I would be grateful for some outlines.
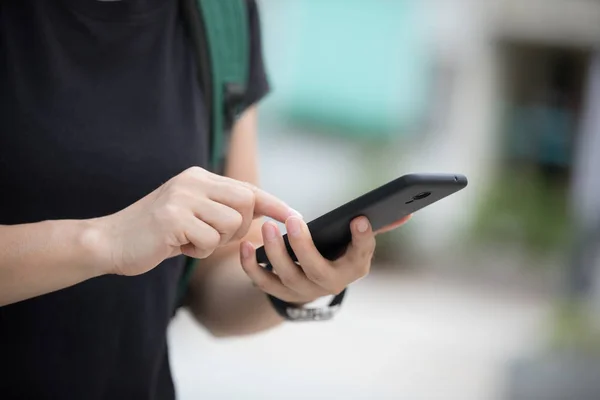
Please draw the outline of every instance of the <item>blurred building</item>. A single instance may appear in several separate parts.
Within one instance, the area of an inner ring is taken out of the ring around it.
[[[275,91],[265,105],[262,116],[264,123],[262,142],[265,155],[263,165],[266,186],[292,201],[311,218],[344,200],[406,172],[434,171],[463,172],[471,179],[469,189],[422,212],[411,224],[410,247],[427,254],[442,254],[460,244],[482,205],[507,169],[538,167],[568,186],[573,146],[579,123],[591,51],[600,39],[600,2],[583,0],[488,0],[458,0],[298,1],[261,0],[267,61]],[[296,188],[278,182],[283,171],[296,178]]]
[[[522,257],[532,267],[531,280],[516,288],[495,279],[474,282],[464,278],[495,262],[496,271],[508,271],[509,260],[534,248],[550,254],[566,250],[568,199],[580,126],[588,99],[588,72],[600,39],[600,0],[260,0],[266,60],[274,92],[261,107],[260,155],[262,184],[311,219],[360,193],[406,172],[447,171],[466,173],[470,180],[470,188],[423,211],[390,242],[401,257],[405,251],[432,258],[432,264],[450,270],[460,257],[474,253],[477,241],[490,241],[484,259],[465,262],[469,273],[450,277],[433,274],[374,274],[354,285],[343,312],[333,324],[293,324],[257,337],[218,342],[200,334],[184,312],[179,315],[170,333],[171,356],[180,398],[224,398],[473,399],[590,398],[577,376],[597,382],[598,363],[583,365],[589,373],[579,373],[581,365],[556,363],[547,353],[555,322],[547,318],[557,299],[532,288],[548,265],[544,260]],[[572,330],[570,318],[563,329]]]

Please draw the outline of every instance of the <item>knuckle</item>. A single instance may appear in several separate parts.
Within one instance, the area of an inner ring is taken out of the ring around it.
[[[374,236],[370,238],[369,245],[370,253],[372,256],[376,248],[376,238]]]
[[[218,246],[220,242],[221,238],[219,233],[214,230],[210,230],[212,231],[207,232],[203,238],[203,248],[207,250],[214,251]]]
[[[369,248],[365,248],[367,249],[363,249],[360,253],[360,256],[361,260],[370,260],[373,256],[373,249]]]
[[[212,253],[212,251],[206,249],[196,248],[196,256],[197,258],[202,259],[209,257]]]
[[[365,260],[369,261],[370,260],[371,260],[374,254],[375,248],[375,240],[376,239],[372,238],[370,240],[366,242],[359,248],[355,257],[352,258],[356,259],[353,261],[358,261],[362,262]]]
[[[283,274],[278,275],[283,285],[289,287],[297,287],[301,280],[301,276],[299,274],[295,273],[287,273]]]
[[[232,199],[239,205],[247,203],[249,201],[249,197],[252,193],[248,188],[243,182],[235,181],[231,181],[227,184],[231,187],[232,195]]]
[[[244,236],[240,230],[243,220],[242,216],[237,212],[234,211],[226,214],[222,219],[220,225],[220,230],[222,234],[231,240],[240,238]]]
[[[330,274],[326,272],[325,268],[314,268],[312,269],[307,269],[305,272],[308,278],[315,283],[323,287],[329,287],[331,280]]]
[[[200,183],[205,184],[210,181],[210,173],[199,167],[195,166],[189,168],[181,174],[181,178],[176,182],[182,185],[185,183],[189,184],[191,182],[192,184],[196,183]]]
[[[254,208],[255,200],[255,195],[253,191],[246,185],[239,186],[238,195],[238,200],[241,207],[246,211]]]
[[[243,223],[243,218],[241,214],[233,210],[227,218],[227,228],[228,228],[233,231],[236,231],[240,228]]]
[[[179,186],[174,186],[169,191],[167,195],[167,203],[170,204],[181,204],[185,202],[190,197],[188,193],[182,188]]]
[[[156,212],[156,216],[158,220],[162,223],[173,223],[178,220],[181,213],[180,207],[174,203],[167,203]]]
[[[185,170],[182,175],[197,176],[203,176],[206,172],[207,171],[198,166],[192,166]]]
[[[205,233],[199,240],[193,242],[194,248],[194,252],[197,258],[205,258],[209,256],[216,250],[219,245],[220,237],[218,233],[214,231]]]
[[[220,241],[220,235],[215,231],[211,231],[206,233],[205,233],[195,246],[197,253],[201,254],[206,257],[213,253],[218,246]]]

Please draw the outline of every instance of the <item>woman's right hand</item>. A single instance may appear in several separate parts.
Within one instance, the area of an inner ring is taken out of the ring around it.
[[[151,270],[164,260],[181,254],[200,259],[208,257],[219,247],[245,236],[254,218],[265,215],[283,223],[288,217],[299,214],[277,198],[249,184],[211,173],[198,167],[193,167],[176,176],[148,195],[130,206],[115,214],[94,220],[94,224],[98,227],[95,239],[100,241],[100,256],[107,268],[106,273],[125,275],[138,275]]]

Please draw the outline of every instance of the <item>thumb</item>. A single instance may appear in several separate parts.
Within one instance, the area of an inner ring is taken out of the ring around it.
[[[413,217],[411,213],[410,215],[406,216],[399,220],[391,224],[385,226],[379,229],[374,233],[376,234],[380,234],[388,232],[397,228],[403,225],[409,220]]]

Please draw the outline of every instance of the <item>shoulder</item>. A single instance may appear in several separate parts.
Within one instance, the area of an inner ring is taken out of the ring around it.
[[[253,40],[260,40],[260,14],[258,6],[256,0],[246,0],[247,8],[247,12],[249,21],[250,33]]]
[[[256,12],[258,10],[258,6],[256,0],[245,0],[245,1],[247,5],[249,10],[252,10]]]

